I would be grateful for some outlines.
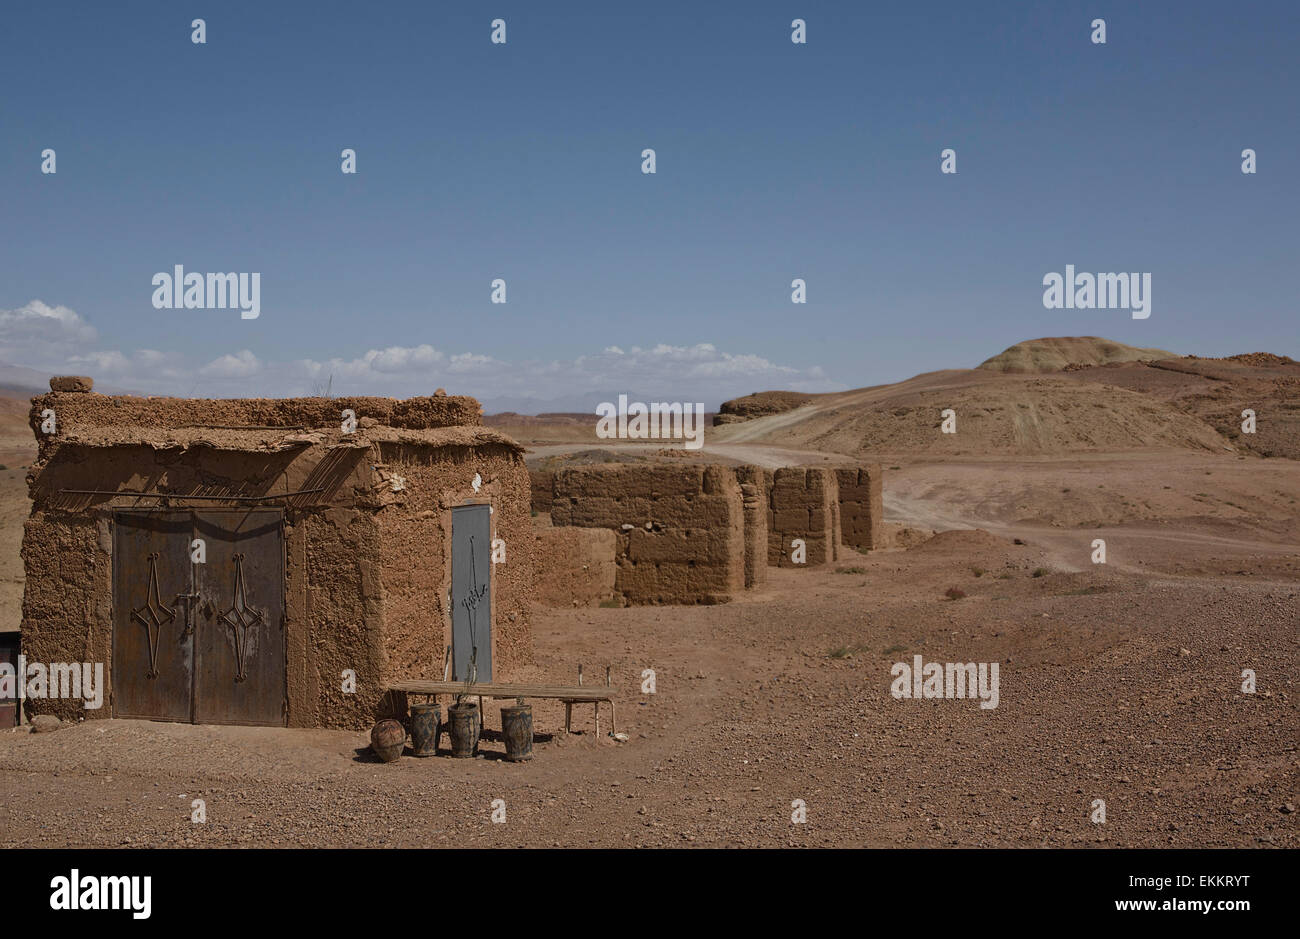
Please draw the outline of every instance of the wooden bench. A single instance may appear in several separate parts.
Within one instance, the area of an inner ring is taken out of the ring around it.
[[[611,716],[611,735],[616,734],[616,711],[612,688],[605,686],[553,686],[484,682],[410,680],[388,683],[387,690],[411,695],[436,696],[442,694],[483,698],[502,699],[527,698],[558,699],[566,706],[565,731],[571,733],[571,711],[574,704],[593,703],[596,734],[599,735],[600,702],[609,704]]]

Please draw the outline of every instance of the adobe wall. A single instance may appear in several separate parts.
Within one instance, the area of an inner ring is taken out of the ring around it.
[[[554,481],[555,473],[550,471],[530,470],[531,508],[534,516],[550,516],[554,495]]]
[[[451,540],[452,508],[468,504],[490,504],[492,538],[504,542],[504,560],[490,565],[492,608],[492,664],[494,681],[508,681],[533,658],[529,610],[534,581],[535,538],[530,517],[528,473],[516,447],[498,444],[469,447],[428,447],[394,441],[377,444],[375,492],[379,505],[374,518],[380,534],[377,580],[380,585],[385,623],[379,668],[383,680],[443,679],[445,648],[451,644]]]
[[[111,601],[108,528],[106,520],[91,516],[73,517],[37,509],[25,523],[21,552],[26,574],[22,607],[22,652],[28,662],[104,663],[105,683],[111,682]],[[68,721],[111,716],[106,690],[103,708],[87,711],[80,701],[28,699],[24,709],[33,713],[50,713]]]
[[[548,514],[533,519],[536,542],[534,600],[544,606],[559,608],[596,606],[615,597],[617,570],[616,557],[618,537],[613,530],[570,526],[554,527]]]
[[[841,544],[865,551],[879,546],[883,531],[880,465],[793,467],[771,470],[751,465],[728,467],[699,464],[610,464],[549,472],[532,471],[532,511],[549,516],[557,531],[569,527],[600,527],[616,532],[617,590],[628,603],[714,602],[766,582],[768,566],[794,567],[815,566],[839,560]],[[589,591],[578,589],[567,561],[540,558],[539,581],[548,592],[548,603],[589,603]],[[543,543],[545,551],[569,552],[574,549],[552,535]],[[805,541],[805,561],[797,566],[791,557],[795,538]]]
[[[616,589],[629,604],[724,603],[745,585],[745,555],[743,495],[734,471],[726,467],[700,464],[621,464],[562,469],[553,478],[551,517],[553,525],[608,528],[618,535]]]
[[[286,658],[289,695],[288,725],[296,727],[364,728],[386,709],[382,703],[384,613],[382,583],[379,574],[380,534],[371,513],[346,506],[325,511],[304,513],[287,530],[288,575],[285,582],[289,593]],[[349,669],[356,674],[356,693],[343,692],[343,672]]]
[[[842,543],[860,551],[867,551],[883,546],[883,532],[882,470],[880,464],[869,464],[853,467],[841,467],[836,470]]]
[[[792,559],[794,539],[802,539],[806,546],[806,566],[824,564],[837,559],[840,541],[837,476],[835,470],[821,467],[784,467],[774,471],[768,498],[768,565],[782,567],[800,567]]]

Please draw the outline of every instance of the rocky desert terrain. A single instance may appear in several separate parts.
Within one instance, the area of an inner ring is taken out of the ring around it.
[[[976,368],[929,373],[902,383],[828,395],[758,394],[723,405],[702,457],[776,466],[849,457],[881,461],[891,546],[810,570],[770,569],[767,585],[723,606],[539,609],[534,618],[536,658],[529,680],[572,683],[580,663],[590,677],[611,666],[622,741],[608,736],[608,710],[596,736],[589,707],[575,708],[575,735],[564,734],[562,705],[535,701],[536,758],[520,765],[503,761],[496,706],[490,706],[481,758],[372,762],[363,733],[93,720],[48,733],[0,731],[0,832],[8,846],[893,846],[1300,847],[1300,394],[1300,364],[1273,354],[1202,360],[1083,338],[1022,344]],[[25,507],[25,406],[5,402],[0,500],[0,599],[6,623],[17,622],[21,569],[16,553]],[[546,466],[605,459],[680,459],[671,447],[592,442],[575,420],[504,419]],[[893,667],[923,661],[997,663],[1001,680],[995,709],[975,699],[898,699],[891,694]],[[940,435],[940,411],[955,409],[958,433]],[[1241,409],[1257,411],[1258,434],[1241,434]],[[192,800],[205,801],[207,822],[191,822]],[[506,824],[491,823],[496,799],[505,800]],[[1106,541],[1106,564],[1093,563],[1096,539]],[[656,693],[642,693],[650,669]]]

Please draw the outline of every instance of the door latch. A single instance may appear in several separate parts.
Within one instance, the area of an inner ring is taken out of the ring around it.
[[[174,602],[185,601],[185,635],[192,635],[194,631],[191,618],[192,609],[191,602],[200,599],[200,594],[196,593],[188,594],[176,594]]]

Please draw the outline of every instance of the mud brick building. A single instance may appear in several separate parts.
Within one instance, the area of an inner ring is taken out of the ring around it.
[[[109,702],[99,711],[84,710],[80,701],[28,700],[29,708],[69,719],[115,716],[198,722],[362,728],[388,709],[382,688],[391,679],[442,678],[445,647],[452,646],[452,676],[468,679],[472,657],[479,680],[505,680],[532,657],[529,612],[536,538],[530,522],[528,474],[516,442],[481,425],[479,403],[468,397],[202,400],[95,395],[88,379],[53,379],[50,393],[33,399],[30,420],[40,451],[27,479],[34,508],[24,530],[23,652],[30,662],[105,662]],[[355,674],[355,692],[344,691],[347,674]]]
[[[744,465],[646,463],[598,465],[532,473],[532,509],[539,518],[539,577],[556,587],[539,598],[548,605],[588,604],[592,597],[591,585],[608,551],[613,567],[612,584],[602,580],[600,592],[628,604],[723,603],[766,580],[768,566],[795,567],[814,566],[838,560],[841,543],[863,552],[879,546],[882,528],[880,466],[762,468]],[[792,561],[792,541],[800,538],[807,548],[803,565]]]

